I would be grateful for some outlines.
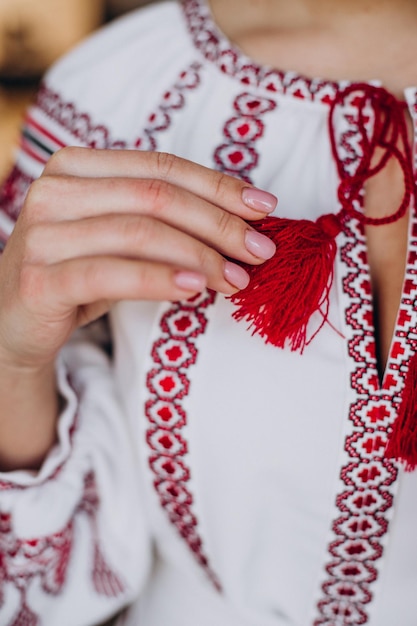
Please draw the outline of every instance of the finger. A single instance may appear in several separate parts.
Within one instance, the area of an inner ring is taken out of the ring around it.
[[[221,291],[224,287],[218,278],[223,276],[224,256],[200,240],[148,216],[122,215],[107,215],[77,221],[36,224],[27,230],[24,262],[39,264],[54,264],[77,257],[98,256],[115,256],[164,263],[200,272],[207,276],[211,288]],[[262,261],[247,249],[245,261],[257,264]],[[264,237],[254,232],[256,239]],[[249,232],[246,236],[246,241],[253,234]]]
[[[188,297],[203,290],[206,285],[205,277],[195,273],[185,271],[162,264],[136,261],[106,257],[90,257],[73,259],[49,266],[27,265],[22,273],[22,282],[21,291],[24,295],[25,303],[30,302],[30,309],[34,311],[43,311],[47,303],[48,310],[46,314],[50,318],[60,319],[81,305],[85,306],[106,301],[116,302],[122,300],[176,300]]]
[[[76,177],[108,178],[113,177],[157,179],[181,186],[188,191],[249,220],[256,219],[274,210],[277,203],[276,197],[269,193],[255,188],[246,182],[237,178],[167,153],[126,150],[96,150],[84,148],[65,148],[52,156],[45,169],[45,175],[68,175]]]
[[[89,257],[73,259],[49,266],[33,265],[25,266],[21,279],[21,291],[28,309],[61,321],[77,308],[107,301],[116,302],[123,300],[155,300],[159,301],[184,299],[202,291],[207,285],[206,277],[199,273],[158,263],[107,257]],[[250,279],[242,268],[225,260],[224,265],[224,293],[229,295],[236,292],[240,286],[235,287],[232,283],[240,283],[244,288]],[[48,310],[45,312],[46,302]]]
[[[243,219],[226,211],[183,189],[162,181],[125,179],[72,179],[68,177],[47,177],[33,184],[30,194],[30,198],[23,212],[23,219],[33,227],[38,223],[45,224],[49,221],[57,223],[63,220],[78,222],[89,218],[106,216],[116,221],[119,213],[135,216],[147,216],[188,234],[216,250],[223,255],[243,262],[256,264],[271,257],[275,252],[275,245],[265,236],[256,232]]]
[[[56,265],[79,258],[84,259],[98,257],[111,257],[115,259],[129,259],[144,263],[157,263],[198,273],[204,276],[209,288],[227,294],[233,293],[236,287],[241,288],[247,285],[248,279],[247,273],[237,267],[212,248],[190,236],[162,223],[147,217],[123,216],[109,216],[105,218],[95,218],[78,222],[50,224],[32,229],[40,232],[36,237],[36,242],[31,242],[27,247],[24,260],[24,264],[43,265]]]

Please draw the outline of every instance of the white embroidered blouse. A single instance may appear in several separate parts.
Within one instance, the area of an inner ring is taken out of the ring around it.
[[[233,304],[222,296],[207,292],[192,301],[177,303],[121,303],[111,313],[114,362],[95,344],[80,337],[64,350],[57,368],[61,391],[68,401],[58,425],[59,441],[37,475],[17,471],[0,476],[0,624],[4,626],[90,626],[100,624],[129,605],[117,624],[128,626],[394,626],[417,626],[417,476],[383,457],[388,432],[395,418],[409,359],[417,347],[417,223],[414,213],[410,219],[408,259],[400,309],[383,383],[377,375],[370,280],[363,229],[353,217],[337,239],[338,248],[328,321],[302,354],[269,346],[232,318]],[[0,240],[7,241],[31,180],[39,176],[49,155],[64,145],[168,151],[245,178],[280,196],[278,215],[310,219],[339,210],[337,169],[332,155],[327,124],[330,104],[343,85],[259,66],[236,50],[216,27],[204,0],[167,1],[119,19],[87,41],[51,69],[27,118],[15,167],[1,192]],[[340,109],[337,120],[338,151],[346,167],[354,167],[361,150],[357,132],[357,110],[353,97]],[[411,88],[404,94],[417,127],[417,89]]]

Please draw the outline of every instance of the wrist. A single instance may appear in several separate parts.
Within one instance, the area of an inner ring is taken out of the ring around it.
[[[57,390],[55,367],[53,363],[38,367],[18,365],[10,362],[5,366],[0,361],[0,395],[2,399],[0,406],[0,469],[4,471],[19,469],[26,469],[35,470],[40,467],[45,456],[56,441],[56,422],[60,407],[60,397]]]

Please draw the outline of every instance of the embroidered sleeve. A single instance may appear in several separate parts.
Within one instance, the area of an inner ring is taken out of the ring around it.
[[[57,381],[65,405],[57,425],[58,439],[38,473],[18,471],[0,474],[0,623],[10,626],[48,626],[67,623],[70,615],[72,624],[102,623],[136,598],[146,579],[150,560],[150,549],[143,508],[143,496],[139,486],[137,461],[125,417],[115,389],[108,352],[109,338],[101,322],[78,334],[63,350],[57,362]],[[58,124],[36,105],[30,112],[24,127],[16,164],[0,190],[0,250],[5,246],[20,212],[31,182],[39,176],[49,155],[64,144],[59,138]]]
[[[147,578],[150,561],[150,543],[143,508],[144,497],[133,438],[117,393],[109,359],[105,351],[90,337],[79,336],[62,351],[57,367],[59,387],[66,404],[58,423],[58,441],[38,473],[16,472],[0,475],[0,623],[10,626],[54,626],[69,623],[73,626],[104,623],[138,595]],[[188,40],[177,3],[167,3],[162,21],[158,2],[152,9],[145,9],[125,21],[119,20],[99,32],[52,68],[46,77],[34,106],[28,111],[14,168],[0,190],[0,250],[5,246],[20,212],[30,184],[41,175],[46,162],[54,152],[67,145],[101,148],[155,149],[150,132],[138,139],[138,128],[161,128],[167,115],[164,109],[159,117],[148,116],[163,93],[171,110],[179,106],[166,89],[179,74],[195,60],[194,48]],[[195,72],[181,74],[183,91],[188,89],[190,76],[195,82]],[[185,36],[171,37],[173,19]]]
[[[108,357],[99,348],[80,338],[63,350],[58,367],[58,374],[61,391],[68,402],[59,422],[59,444],[50,454],[37,476],[24,472],[0,473],[0,622],[12,626],[68,623],[65,616],[71,614],[72,624],[101,623],[136,597],[147,576],[150,555],[136,455],[122,409],[118,401]]]

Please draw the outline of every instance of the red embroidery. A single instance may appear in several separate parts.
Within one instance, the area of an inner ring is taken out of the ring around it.
[[[64,101],[59,94],[49,89],[47,85],[43,84],[39,91],[36,104],[44,113],[79,140],[83,145],[94,148],[111,149],[135,148],[145,150],[156,150],[155,133],[167,129],[171,123],[171,114],[184,106],[185,100],[184,93],[188,90],[196,88],[200,82],[199,71],[201,66],[197,63],[192,63],[189,68],[181,72],[172,90],[165,92],[158,108],[149,116],[144,135],[135,140],[122,140],[113,138],[107,126],[93,123],[89,114],[79,111],[74,103]]]
[[[192,90],[198,87],[200,83],[200,75],[201,65],[198,63],[192,63],[189,68],[181,72],[173,87],[164,94],[161,102],[156,110],[148,118],[147,125],[143,132],[142,136],[138,138],[134,144],[135,148],[143,150],[157,150],[157,133],[168,129],[172,121],[172,114],[184,107],[185,103],[185,98],[187,91]]]
[[[11,583],[20,594],[20,608],[9,626],[40,626],[39,617],[31,610],[27,602],[27,592],[32,581],[37,579],[44,592],[55,596],[59,595],[65,584],[72,551],[73,550],[75,519],[78,514],[85,513],[89,518],[93,537],[92,576],[94,587],[98,594],[110,597],[115,597],[124,591],[124,585],[120,577],[112,571],[106,561],[99,544],[97,528],[97,516],[99,505],[99,499],[94,475],[91,471],[84,479],[84,490],[80,502],[68,523],[62,530],[51,535],[30,539],[18,539],[13,530],[12,517],[10,513],[0,512],[0,609],[4,600],[4,586]]]
[[[89,517],[94,544],[92,576],[94,587],[97,593],[109,597],[116,597],[124,592],[125,586],[120,577],[110,567],[105,558],[100,545],[97,518],[100,502],[99,496],[94,473],[90,471],[85,478],[84,483],[84,495],[77,512],[84,512]]]
[[[196,88],[200,81],[199,73],[200,65],[194,62],[190,67],[181,73],[172,90],[165,93],[158,109],[149,116],[147,126],[142,136],[130,142],[112,138],[109,129],[103,124],[95,125],[88,114],[78,111],[73,103],[64,101],[58,93],[53,91],[45,84],[40,86],[36,104],[40,110],[80,141],[83,145],[94,148],[119,149],[130,147],[145,150],[156,150],[155,132],[167,129],[171,122],[171,114],[182,107],[185,102],[184,92]],[[61,139],[44,128],[33,116],[29,116],[26,121],[21,147],[25,154],[43,165],[54,151],[65,146]],[[35,180],[27,175],[16,165],[0,190],[0,209],[15,222],[20,212],[30,185]],[[0,239],[5,243],[7,238],[5,233]]]
[[[244,93],[237,96],[234,102],[234,108],[236,115],[226,122],[224,129],[225,142],[216,149],[214,156],[217,169],[251,182],[250,173],[258,165],[258,154],[253,144],[258,139],[264,135],[264,123],[261,116],[276,109],[276,105],[273,100],[253,95],[249,93]]]
[[[410,335],[417,330],[409,327],[415,313],[415,288],[410,279],[415,270],[412,266],[417,243],[414,228],[410,244],[411,248],[406,273],[405,288],[401,304],[396,333],[382,387],[380,387],[377,373],[369,269],[367,265],[364,233],[356,222],[352,221],[346,227],[346,240],[341,251],[345,277],[343,281],[344,292],[349,299],[349,307],[346,312],[346,322],[350,332],[348,351],[352,366],[351,381],[356,397],[349,410],[350,431],[346,436],[344,449],[348,458],[341,471],[343,489],[336,499],[337,515],[332,527],[334,537],[329,546],[329,560],[326,566],[326,578],[322,585],[322,597],[318,603],[318,617],[314,622],[314,626],[354,626],[367,623],[369,619],[367,607],[372,598],[372,586],[378,578],[378,563],[383,554],[389,526],[389,514],[394,502],[397,467],[383,457],[388,434],[398,409],[405,372],[414,341]],[[341,125],[340,148],[346,157],[346,167],[354,169],[361,146],[356,142],[354,106],[353,101]]]
[[[18,166],[14,166],[8,177],[1,187],[0,190],[0,208],[5,214],[15,222],[22,207],[30,185],[33,181],[33,179],[25,174]]]
[[[244,85],[263,88],[267,91],[330,104],[337,85],[328,81],[312,80],[291,72],[283,72],[265,67],[255,63],[246,57],[224,37],[213,20],[210,10],[203,0],[183,0],[183,8],[188,28],[194,43],[207,60],[216,64],[223,73],[233,76]]]
[[[163,316],[160,324],[162,337],[153,344],[152,355],[154,367],[148,374],[147,383],[150,398],[146,404],[145,412],[150,424],[147,433],[147,442],[150,449],[149,464],[154,476],[154,485],[160,501],[170,520],[184,539],[217,588],[221,587],[210,565],[197,529],[198,521],[193,511],[193,496],[189,488],[189,482],[191,473],[186,461],[188,446],[182,432],[187,423],[187,415],[181,403],[188,394],[190,382],[187,373],[188,369],[195,364],[197,356],[196,339],[204,332],[207,322],[205,311],[214,301],[215,297],[213,293],[206,293],[184,303],[175,303]]]
[[[412,107],[411,111],[413,124],[414,128],[414,137],[416,137],[417,135],[417,89],[414,89],[412,93],[410,93],[409,97],[413,104]],[[415,150],[414,152],[414,167],[417,172],[417,155]]]
[[[210,569],[202,547],[202,543],[196,531],[197,522],[190,509],[192,497],[185,485],[190,475],[185,463],[175,457],[186,453],[186,443],[179,432],[186,422],[186,414],[178,402],[188,391],[189,381],[183,371],[195,362],[197,351],[191,340],[200,334],[206,323],[204,313],[198,310],[199,303],[195,301],[194,305],[189,304],[187,311],[162,322],[164,333],[170,332],[172,339],[156,342],[152,355],[156,364],[164,363],[164,371],[154,370],[149,377],[149,385],[152,393],[161,395],[161,400],[156,397],[147,407],[147,415],[152,425],[147,434],[148,444],[159,455],[150,459],[151,470],[159,477],[155,482],[155,487],[169,516],[209,574],[216,586],[220,586]],[[59,95],[43,85],[39,91],[37,105],[43,112],[87,146],[98,148],[123,148],[128,146],[127,142],[112,139],[106,126],[93,124],[89,115],[78,111],[74,104],[63,101]],[[141,137],[133,141],[133,147],[145,150],[157,148],[156,135],[170,126],[173,113],[184,106],[186,92],[195,88],[200,84],[200,64],[192,63],[190,67],[181,72],[172,89],[164,93],[160,106],[149,116],[147,125]],[[25,195],[32,180],[24,176],[17,167],[2,190],[3,205],[8,213],[16,219],[24,200],[24,194],[20,193],[23,180]],[[94,552],[93,578],[96,590],[107,595],[115,595],[123,589],[120,581],[106,565],[96,541]],[[85,500],[84,509],[89,514],[95,534],[96,530],[94,507]],[[202,311],[214,300],[214,295],[206,295],[201,304]],[[1,487],[7,489],[17,487],[5,482]],[[26,611],[25,599],[22,595],[22,611]],[[193,309],[193,316],[187,313]]]
[[[215,586],[220,590],[220,585],[208,561],[203,544],[198,532],[198,522],[193,510],[193,497],[189,489],[190,471],[186,461],[188,446],[182,432],[187,423],[187,415],[181,403],[188,394],[190,382],[186,372],[196,362],[197,352],[195,341],[204,330],[207,323],[205,311],[214,301],[214,294],[206,293],[185,303],[175,303],[164,315],[160,324],[162,336],[154,343],[151,355],[154,366],[147,376],[149,397],[144,411],[150,424],[145,437],[150,450],[149,465],[154,477],[154,485],[160,501],[170,520],[194,554],[199,564],[203,567]],[[173,87],[165,93],[159,106],[148,118],[148,123],[141,136],[134,144],[136,149],[157,150],[157,133],[169,129],[173,114],[185,106],[185,92],[196,88],[200,83],[200,65],[194,62],[187,70],[182,72]]]
[[[109,129],[103,124],[94,124],[88,114],[83,112],[79,112],[73,103],[64,101],[59,94],[51,90],[46,84],[42,84],[38,93],[36,104],[45,114],[69,132],[80,141],[83,145],[94,148],[126,148],[128,142],[114,139],[111,137]]]
[[[181,402],[189,393],[189,380],[186,372],[196,362],[197,352],[195,340],[205,329],[207,322],[204,310],[214,302],[214,294],[205,294],[187,303],[175,303],[161,319],[162,337],[155,342],[152,349],[152,357],[155,367],[148,373],[147,384],[151,399],[146,404],[146,414],[150,424],[147,433],[147,442],[152,451],[149,460],[150,467],[155,476],[154,484],[162,506],[166,511],[170,520],[174,524],[218,589],[219,583],[208,562],[201,539],[197,531],[197,519],[192,509],[193,497],[189,489],[190,470],[186,463],[188,449],[182,431],[187,422],[187,416]],[[225,143],[218,147],[214,156],[217,168],[246,180],[250,180],[250,172],[258,164],[258,155],[253,144],[264,134],[264,124],[260,116],[275,109],[275,101],[246,92],[236,98],[234,104],[235,115],[224,125]],[[164,130],[170,125],[165,103],[158,114],[150,116],[151,125],[144,133],[147,145],[156,150],[155,130]],[[171,91],[166,94],[167,100],[175,103],[175,109],[185,103]],[[198,82],[184,75],[187,86],[196,86]]]

